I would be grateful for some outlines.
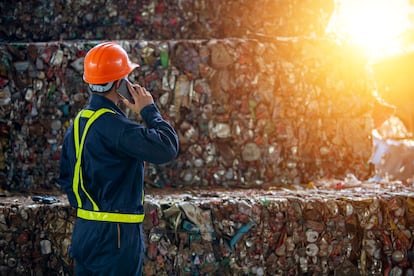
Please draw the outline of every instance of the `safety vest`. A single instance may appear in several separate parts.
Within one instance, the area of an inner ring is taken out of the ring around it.
[[[144,219],[144,214],[130,214],[100,211],[99,207],[87,191],[84,186],[81,166],[82,154],[84,144],[87,133],[92,124],[103,114],[108,112],[115,113],[112,109],[102,108],[96,111],[84,109],[79,112],[75,119],[73,127],[74,127],[74,139],[76,155],[76,163],[74,169],[73,183],[72,188],[78,204],[77,217],[88,220],[123,223],[141,223]],[[93,210],[88,210],[81,208],[83,207],[79,192],[79,188],[83,191],[92,204]],[[81,139],[79,141],[79,119],[82,117],[88,119],[84,128]]]

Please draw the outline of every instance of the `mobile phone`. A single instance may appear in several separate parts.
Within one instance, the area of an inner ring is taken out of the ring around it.
[[[35,202],[47,204],[50,204],[59,202],[59,199],[56,198],[51,196],[40,196],[34,195],[36,196],[32,196],[32,200]]]
[[[127,83],[131,83],[125,78],[123,79],[122,79],[118,88],[118,93],[123,97],[130,101],[132,103],[134,103],[134,100],[128,88]]]

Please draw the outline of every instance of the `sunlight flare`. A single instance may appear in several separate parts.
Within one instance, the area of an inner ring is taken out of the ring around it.
[[[335,3],[335,10],[332,16],[327,29],[327,33],[335,36],[344,42],[356,45],[362,49],[371,58],[375,59],[394,54],[401,50],[403,46],[400,37],[412,26],[409,19],[410,12],[413,12],[408,0],[338,0]]]

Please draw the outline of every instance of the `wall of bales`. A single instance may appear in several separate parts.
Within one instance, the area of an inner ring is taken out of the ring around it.
[[[176,161],[161,166],[147,165],[146,183],[153,187],[214,186],[263,187],[270,185],[301,183],[327,177],[342,177],[350,172],[363,179],[370,173],[367,164],[371,149],[371,107],[373,100],[363,62],[353,51],[326,40],[308,39],[282,40],[213,39],[209,40],[147,41],[119,41],[134,61],[142,66],[130,78],[148,88],[162,113],[180,134],[181,151]],[[61,145],[64,132],[77,112],[88,103],[89,93],[82,79],[83,56],[97,41],[75,42],[21,43],[4,44],[0,47],[1,61],[0,66],[1,88],[0,92],[1,156],[0,160],[1,182],[4,189],[23,190],[55,189]]]
[[[361,180],[370,174],[367,164],[371,151],[371,106],[374,101],[364,62],[354,51],[323,37],[335,1],[260,0],[130,1],[85,0],[71,1],[37,1],[0,2],[0,174],[1,189],[21,191],[55,190],[62,137],[72,118],[88,101],[89,93],[82,79],[82,64],[85,53],[100,40],[118,40],[141,68],[130,77],[151,90],[158,108],[180,133],[181,150],[177,160],[162,166],[148,165],[146,173],[147,194],[145,203],[146,215],[144,226],[147,248],[144,275],[277,275],[315,274],[322,275],[380,274],[384,271],[411,274],[413,218],[411,193],[397,193],[393,182],[388,193],[376,194],[370,189],[379,187],[371,183],[347,183],[358,186],[354,191],[345,190],[325,191],[251,190],[223,192],[222,187],[253,188],[303,183],[324,178],[343,178],[350,172]],[[38,205],[27,196],[5,198],[0,205],[0,274],[71,274],[74,266],[69,257],[69,248],[74,216],[64,197],[52,205]],[[332,181],[329,186],[340,188],[345,183]],[[174,194],[174,189],[157,189],[151,192],[150,188],[179,188],[180,194]]]
[[[333,41],[325,38],[325,30],[334,7],[334,1],[204,1],[104,1],[37,1],[0,2],[2,12],[0,34],[1,47],[0,78],[0,185],[5,190],[24,190],[55,189],[61,140],[64,132],[75,113],[87,103],[89,95],[82,78],[83,55],[100,40],[118,40],[141,67],[132,78],[148,88],[152,93],[159,108],[180,134],[181,151],[177,161],[161,166],[147,166],[146,184],[155,187],[212,186],[258,187],[306,182],[325,177],[342,177],[351,172],[362,179],[370,174],[367,162],[370,154],[371,114],[372,97],[364,66],[364,61],[350,49],[336,45]]]

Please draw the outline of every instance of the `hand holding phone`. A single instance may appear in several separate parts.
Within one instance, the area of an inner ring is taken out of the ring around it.
[[[125,98],[129,101],[134,104],[135,102],[128,88],[127,82],[128,84],[129,82],[131,86],[132,85],[127,78],[125,78],[120,81],[120,84],[117,90],[120,95]]]
[[[139,114],[142,109],[146,106],[154,103],[152,95],[143,87],[137,84],[133,84],[126,78],[121,80],[117,89],[118,94],[124,99],[123,101],[126,106],[136,113]],[[133,91],[134,95],[131,95],[129,88]],[[130,87],[128,87],[128,82],[129,84]]]

